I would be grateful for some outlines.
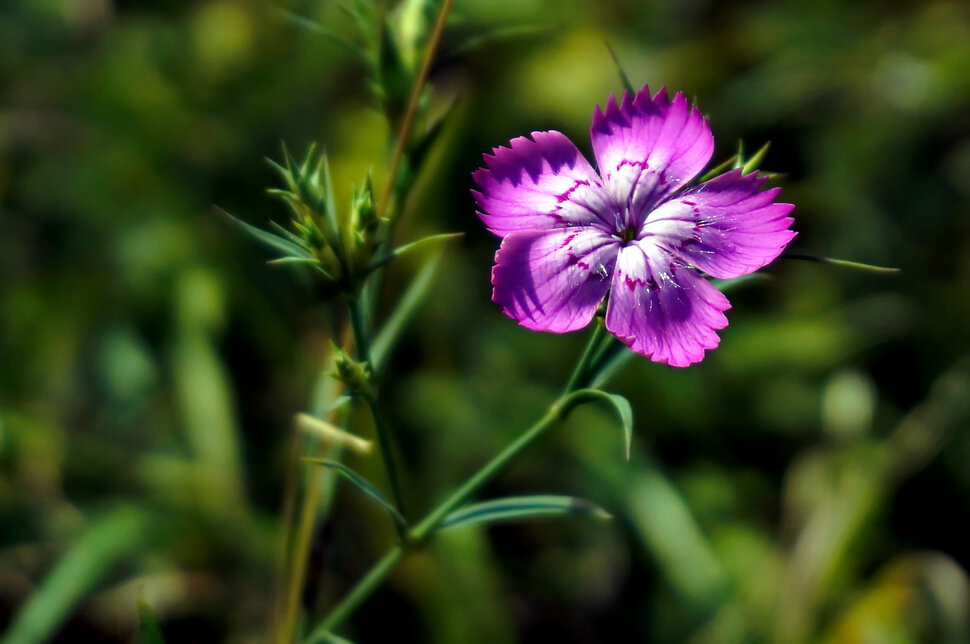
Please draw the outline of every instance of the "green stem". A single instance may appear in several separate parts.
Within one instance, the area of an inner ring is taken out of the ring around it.
[[[376,399],[367,395],[366,399],[374,421],[379,447],[384,459],[388,477],[396,509],[403,515],[405,510],[398,477],[395,460],[393,456],[390,438],[390,429],[379,403]]]
[[[396,509],[403,514],[404,510],[396,465],[391,444],[390,429],[379,403],[377,395],[362,395],[370,409],[374,423],[380,451],[384,462]],[[359,292],[348,301],[351,323],[354,333],[357,359],[373,368],[373,361],[370,354],[370,344],[363,304],[363,294]]]
[[[322,623],[307,637],[306,644],[321,641],[351,615],[356,609],[385,579],[402,559],[406,551],[404,544],[399,544],[388,551],[382,559],[376,563],[368,573],[334,609]]]
[[[353,332],[357,358],[361,362],[369,362],[370,350],[370,337],[367,327],[367,317],[364,311],[362,289],[358,289],[353,295],[348,297],[347,300],[350,321]]]
[[[589,376],[589,372],[591,367],[600,353],[599,348],[600,342],[605,332],[605,324],[598,317],[594,322],[594,330],[588,341],[586,348],[565,387],[561,396],[564,397],[570,393],[585,386],[585,381]]]
[[[621,343],[616,337],[608,333],[603,333],[601,337],[600,343],[591,359],[586,375],[581,384],[584,387],[591,387],[594,378],[599,376],[600,373],[616,352],[626,349],[626,346]]]
[[[546,414],[523,433],[477,472],[409,532],[409,543],[416,545],[423,544],[445,518],[503,470],[527,447],[537,439],[542,433],[564,417],[563,398],[558,398],[547,410]]]
[[[502,471],[525,449],[546,431],[567,415],[572,405],[567,406],[569,396],[578,389],[584,379],[603,336],[603,324],[598,322],[589,341],[561,396],[550,405],[543,417],[527,429],[515,440],[487,463],[408,532],[405,539],[386,554],[316,628],[312,631],[307,640],[307,644],[320,641],[337,628],[379,587],[400,561],[407,550],[424,545],[447,516],[465,502]]]
[[[544,416],[489,462],[444,501],[431,511],[421,522],[408,532],[406,539],[387,553],[334,609],[330,614],[308,637],[307,643],[322,641],[324,636],[337,628],[379,587],[400,561],[407,550],[423,545],[447,516],[461,505],[505,468],[529,445],[564,416],[563,399],[559,398],[551,405]]]

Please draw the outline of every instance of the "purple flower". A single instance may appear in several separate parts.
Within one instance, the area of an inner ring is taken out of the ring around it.
[[[796,234],[790,230],[792,205],[774,202],[780,189],[760,190],[766,178],[733,170],[694,187],[684,188],[709,162],[715,144],[706,118],[679,93],[670,101],[663,88],[652,98],[646,86],[633,99],[627,92],[619,106],[612,95],[604,113],[598,106],[592,119],[591,140],[598,173],[565,135],[557,131],[532,132],[532,139],[520,137],[484,156],[486,166],[472,174],[481,191],[473,191],[483,223],[502,239],[492,272],[493,298],[505,314],[529,329],[562,333],[586,327],[609,292],[605,323],[608,330],[635,351],[661,363],[681,367],[700,361],[720,341],[716,331],[727,326],[728,299],[701,275],[731,279],[755,271],[775,259]]]

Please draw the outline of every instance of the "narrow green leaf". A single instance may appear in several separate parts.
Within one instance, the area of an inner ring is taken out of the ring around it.
[[[564,402],[564,411],[568,411],[578,405],[588,401],[601,400],[610,404],[618,414],[624,435],[625,453],[627,461],[631,458],[633,429],[633,414],[631,405],[623,396],[606,392],[602,390],[589,388],[576,391],[567,396]]]
[[[288,190],[282,189],[267,189],[266,193],[271,196],[281,199],[287,206],[295,217],[293,224],[299,226],[298,222],[304,217],[304,213],[307,211],[307,207],[298,196]],[[302,238],[298,237],[298,241],[294,242],[303,247],[303,242]],[[285,235],[284,238],[290,238],[290,235]]]
[[[367,480],[350,468],[343,464],[332,460],[312,458],[304,458],[303,460],[308,463],[323,466],[330,469],[348,481],[361,492],[384,508],[402,531],[406,530],[407,524],[403,517],[389,500]]]
[[[494,30],[478,35],[471,36],[464,39],[452,49],[448,51],[445,57],[450,58],[461,56],[468,54],[482,47],[508,40],[519,38],[540,37],[547,37],[556,32],[549,26],[525,25],[519,25]]]
[[[445,517],[437,531],[452,527],[508,521],[528,520],[569,515],[589,515],[603,519],[611,518],[610,514],[591,502],[577,497],[554,495],[535,495],[510,497],[472,504],[459,509]]]
[[[227,217],[229,221],[254,238],[267,246],[283,253],[287,256],[299,257],[312,259],[312,255],[304,248],[288,240],[251,225],[234,216],[222,208],[216,207],[216,210]]]
[[[411,280],[410,284],[386,322],[374,339],[371,346],[372,365],[374,370],[378,371],[403,330],[429,292],[434,280],[441,257],[441,253],[436,253],[429,259],[425,263],[415,277]]]
[[[281,142],[281,150],[283,154],[287,176],[294,177],[296,173],[296,162],[284,140]]]
[[[317,146],[316,142],[311,142],[308,146],[304,159],[298,171],[298,173],[301,178],[310,176],[311,165],[316,154],[316,150]]]
[[[137,644],[165,644],[165,640],[158,620],[151,608],[143,599],[139,599],[137,605],[139,620],[139,631],[137,639]]]
[[[289,170],[272,159],[267,157],[265,160],[280,176],[288,185],[290,183],[288,179],[290,175]],[[270,193],[275,192],[271,190]]]
[[[607,41],[606,46],[614,62],[616,69],[624,87],[630,94],[631,96],[635,96],[637,92],[626,73],[614,48]]]
[[[324,183],[324,193],[325,197],[324,210],[325,235],[327,239],[332,240],[335,248],[338,246],[336,240],[340,239],[339,232],[339,222],[335,204],[335,195],[329,163],[328,157],[325,153],[321,155],[320,164],[320,170]]]
[[[281,165],[272,159],[266,156],[266,162],[280,177],[286,185],[286,189],[271,189],[267,191],[271,194],[284,193],[294,194],[297,190],[296,179],[293,174],[293,167],[291,163],[290,151],[286,146],[286,142],[280,141],[280,148],[283,154],[283,163],[287,165]]]
[[[847,260],[797,253],[785,253],[780,257],[788,259],[807,261],[834,265],[847,268],[885,274],[892,274],[901,272],[901,268],[891,267],[885,267]]]
[[[323,644],[354,644],[351,640],[344,638],[333,633],[324,633],[317,641]]]
[[[377,79],[383,97],[385,112],[395,131],[399,130],[414,79],[414,70],[409,68],[402,55],[399,43],[389,24],[385,21],[381,21],[379,25],[380,47],[378,53]]]
[[[752,282],[768,280],[769,276],[765,273],[755,272],[735,278],[727,279],[711,279],[710,284],[722,292],[730,291]]]
[[[402,245],[376,261],[371,265],[370,270],[372,271],[386,264],[390,261],[424,245],[463,237],[464,233],[446,233],[428,236],[412,242]]]
[[[744,145],[742,140],[738,142],[737,152],[735,156],[735,161],[732,169],[738,169],[743,167],[745,162],[744,159]]]
[[[624,504],[624,516],[630,523],[634,535],[656,561],[661,573],[666,576],[673,589],[687,606],[708,607],[724,599],[726,576],[723,561],[718,556],[679,489],[662,471],[648,461],[629,468],[627,475],[614,477],[601,465],[600,473],[612,479],[615,492]]]
[[[299,189],[296,181],[295,168],[295,162],[284,140],[280,142],[281,150],[285,166],[282,166],[270,159],[266,159],[270,164],[280,175],[289,190],[293,193],[297,193]]]
[[[280,265],[286,265],[307,266],[313,269],[322,275],[326,279],[332,282],[336,282],[335,278],[321,266],[319,260],[311,258],[293,257],[283,257],[272,260],[268,260],[267,264],[275,266]]]
[[[66,553],[60,559],[22,607],[4,636],[4,643],[30,644],[49,641],[82,598],[89,595],[109,570],[123,557],[142,546],[148,532],[149,516],[133,507],[120,507],[90,523]]]
[[[373,29],[373,24],[376,19],[374,3],[370,0],[350,0],[350,2],[340,2],[336,3],[337,9],[353,20],[359,32],[364,33],[371,33]]]
[[[239,422],[234,404],[235,394],[232,379],[222,353],[218,348],[215,326],[223,306],[222,284],[217,275],[204,269],[185,269],[178,277],[175,292],[175,310],[179,312],[169,354],[169,361],[173,376],[173,402],[190,456],[201,472],[205,472],[204,483],[193,496],[192,503],[206,511],[235,516],[248,511],[244,491]]]
[[[270,221],[270,226],[280,234],[278,235],[302,247],[303,242],[302,238],[297,235],[276,222],[274,221]]]
[[[740,154],[736,154],[719,164],[705,173],[695,182],[699,183],[703,183],[730,170],[741,166],[740,158]]]
[[[353,400],[352,395],[344,394],[339,396],[326,411],[327,415],[343,407],[349,403]]]
[[[279,265],[294,264],[307,265],[319,267],[320,261],[314,258],[296,257],[289,256],[267,261],[267,263],[273,265]]]
[[[402,177],[402,180],[413,180],[416,174],[426,165],[425,163],[434,147],[435,143],[440,139],[445,130],[454,120],[456,101],[452,101],[445,109],[443,114],[432,124],[423,135],[415,131],[414,135],[415,141],[408,146],[407,153],[407,176]]]
[[[318,22],[287,9],[280,7],[275,8],[282,16],[286,20],[298,27],[322,35],[340,45],[355,53],[360,53],[360,48],[348,40],[342,37],[335,32],[325,27]]]
[[[767,142],[751,157],[745,161],[742,166],[742,174],[746,175],[754,171],[759,167],[770,147],[770,142]]]

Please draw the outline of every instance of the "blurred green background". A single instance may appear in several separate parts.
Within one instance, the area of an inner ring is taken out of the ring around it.
[[[961,1],[861,1],[457,0],[431,80],[439,110],[454,102],[451,118],[407,206],[402,235],[458,231],[467,234],[446,251],[433,288],[393,358],[386,388],[411,505],[422,511],[536,418],[559,390],[585,339],[528,332],[501,315],[490,302],[489,270],[497,241],[479,225],[468,191],[482,152],[532,130],[560,129],[586,151],[592,108],[623,88],[605,43],[614,47],[633,83],[685,91],[710,117],[718,146],[714,160],[772,141],[765,168],[783,173],[784,198],[797,205],[795,251],[902,267],[891,277],[795,261],[776,262],[765,279],[737,288],[720,349],[687,371],[634,359],[610,386],[631,400],[636,416],[635,456],[628,464],[609,410],[584,407],[487,489],[484,496],[551,492],[588,497],[614,514],[613,521],[564,520],[447,532],[428,551],[412,556],[347,627],[359,641],[472,642],[961,642],[970,640],[970,503],[970,6]],[[294,271],[264,264],[270,256],[212,210],[216,204],[258,226],[286,214],[264,191],[277,182],[263,157],[278,158],[281,139],[298,151],[317,140],[329,151],[338,190],[346,198],[372,168],[379,182],[386,170],[388,133],[360,56],[320,31],[346,32],[348,20],[335,1],[7,0],[0,9],[0,620],[11,641],[131,641],[138,628],[138,603],[149,607],[170,642],[265,642],[272,619],[284,486],[302,466],[294,460],[292,417],[307,408],[328,341],[326,302]],[[318,531],[304,602],[320,614],[392,542],[393,528],[365,501],[342,487],[328,523]],[[408,286],[422,257],[393,266],[384,296]],[[347,457],[350,464],[383,480],[368,459]]]

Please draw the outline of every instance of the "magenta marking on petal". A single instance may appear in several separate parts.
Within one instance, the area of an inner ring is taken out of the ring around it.
[[[616,169],[619,170],[626,166],[633,166],[644,170],[649,169],[649,165],[646,161],[638,160],[622,159],[617,165]]]
[[[600,171],[616,202],[626,206],[625,222],[640,225],[648,211],[699,173],[713,153],[713,138],[706,120],[698,110],[690,105],[681,92],[671,101],[663,87],[652,98],[648,86],[632,97],[627,92],[619,104],[613,97],[606,105],[605,111],[598,108],[594,112],[591,134],[594,152]]]
[[[578,180],[567,190],[563,193],[557,196],[557,199],[561,202],[568,201],[570,196],[580,187],[590,187],[589,181],[585,180]]]
[[[649,238],[678,257],[682,261],[718,278],[731,278],[746,274],[758,269],[775,259],[796,234],[789,229],[793,220],[787,216],[793,206],[774,202],[779,193],[778,188],[761,191],[765,178],[753,174],[743,175],[740,170],[734,170],[667,200],[651,212],[640,231],[640,238]]]
[[[471,174],[479,189],[472,192],[479,209],[481,219],[491,231],[499,235],[521,230],[545,230],[575,225],[604,224],[611,218],[612,207],[596,172],[571,141],[558,131],[532,132],[532,138],[518,137],[510,141],[508,147],[496,147],[491,155],[483,155],[485,166]]]
[[[686,366],[702,359],[705,351],[718,345],[717,330],[727,325],[728,300],[701,277],[701,271],[715,277],[732,277],[754,271],[776,258],[793,238],[791,204],[775,203],[779,189],[762,190],[766,177],[734,170],[676,195],[705,166],[713,151],[713,139],[705,116],[679,92],[670,99],[664,87],[653,95],[646,85],[640,92],[611,95],[603,107],[595,107],[590,132],[599,175],[566,137],[558,132],[533,132],[531,138],[519,137],[483,156],[486,165],[472,175],[480,190],[472,191],[484,224],[504,238],[493,271],[493,298],[505,313],[527,328],[561,332],[587,325],[611,283],[613,289],[606,315],[606,327],[634,350],[655,361],[675,366]]]
[[[703,359],[705,350],[715,347],[719,341],[716,331],[728,324],[723,312],[731,307],[724,296],[693,270],[678,263],[652,242],[640,241],[620,251],[615,269],[613,289],[607,310],[606,327],[633,350],[655,361],[674,366],[686,366]],[[628,288],[618,288],[621,283]]]
[[[601,274],[600,266],[609,278],[616,256],[616,243],[608,236],[592,226],[575,231],[560,230],[515,232],[506,235],[496,256],[496,263],[492,271],[493,298],[505,314],[529,329],[562,332],[578,329],[588,324],[609,288],[610,281]]]
[[[558,248],[560,249],[565,247],[569,245],[576,237],[579,233],[571,233],[564,238],[560,244]]]

